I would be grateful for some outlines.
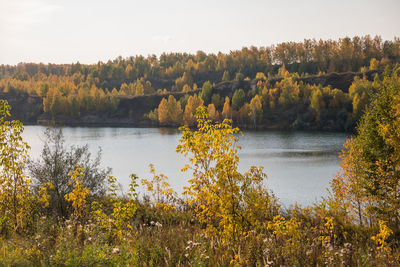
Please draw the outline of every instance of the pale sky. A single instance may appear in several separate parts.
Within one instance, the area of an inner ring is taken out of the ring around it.
[[[384,40],[392,40],[395,36],[400,38],[400,0],[246,0],[149,0],[145,1],[129,0],[0,0],[0,64],[16,64],[20,62],[67,63],[77,62],[90,63],[128,56],[154,54],[159,55],[163,52],[185,52],[194,53],[199,50],[215,53],[240,49],[244,46],[266,46],[286,41],[301,41],[306,38],[336,39],[344,36],[381,35]]]

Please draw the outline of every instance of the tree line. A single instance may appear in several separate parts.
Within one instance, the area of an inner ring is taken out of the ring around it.
[[[212,84],[224,81],[257,79],[257,75],[261,73],[268,78],[277,77],[282,77],[278,69],[283,66],[291,73],[297,73],[301,76],[324,73],[354,71],[359,71],[371,65],[373,69],[382,69],[386,66],[399,61],[400,55],[400,42],[398,38],[384,41],[378,36],[373,38],[369,35],[360,37],[347,37],[336,40],[323,40],[307,39],[302,42],[286,42],[266,47],[248,47],[228,53],[209,54],[199,51],[195,54],[181,53],[164,53],[158,57],[154,55],[123,58],[119,57],[111,61],[87,65],[78,63],[68,64],[45,64],[21,63],[15,66],[0,65],[0,92],[21,92],[42,97],[47,111],[54,115],[61,114],[79,116],[88,113],[112,111],[118,104],[116,98],[126,96],[133,96],[176,91],[188,92],[204,87],[204,83],[208,81]],[[63,108],[59,108],[58,101],[61,101]],[[56,104],[52,104],[56,98]]]
[[[266,125],[271,122],[271,116],[275,114],[283,116],[291,111],[295,113],[290,120],[291,127],[297,129],[307,128],[311,125],[325,125],[329,123],[335,125],[335,129],[346,130],[352,130],[362,114],[365,108],[370,102],[371,95],[379,90],[383,77],[391,72],[391,68],[387,68],[386,72],[380,75],[376,74],[373,81],[368,80],[365,75],[361,77],[355,77],[353,82],[349,88],[348,92],[328,86],[302,83],[297,73],[291,73],[283,66],[278,71],[278,75],[283,78],[277,81],[271,81],[262,73],[256,73],[257,81],[256,87],[252,90],[236,89],[231,96],[222,97],[212,86],[208,80],[197,94],[181,96],[178,100],[172,95],[162,99],[157,108],[146,115],[149,119],[156,121],[161,125],[187,125],[192,127],[195,123],[194,116],[196,109],[200,106],[205,106],[211,121],[220,122],[224,119],[231,119],[237,125],[248,128]],[[375,69],[372,61],[368,69]]]

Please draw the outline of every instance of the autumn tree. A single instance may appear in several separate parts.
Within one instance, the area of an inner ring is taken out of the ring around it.
[[[154,165],[150,164],[149,166],[152,177],[149,179],[142,179],[141,182],[146,188],[146,189],[152,196],[154,205],[165,210],[172,210],[176,208],[176,203],[178,199],[177,193],[172,189],[168,181],[168,177],[162,174],[156,174]]]
[[[182,117],[183,113],[180,102],[178,101],[176,101],[175,97],[172,95],[171,94],[168,98],[167,105],[167,119],[169,123],[178,124],[180,124],[182,121]]]
[[[207,112],[209,117],[212,121],[218,121],[219,119],[219,113],[216,109],[214,105],[214,104],[210,103],[212,104],[209,104],[207,108]]]
[[[267,78],[263,72],[258,72],[255,77],[255,79],[260,80],[267,80]]]
[[[356,140],[354,138],[350,138],[345,142],[343,151],[340,154],[341,164],[340,162],[341,170],[333,180],[332,179],[331,186],[335,198],[333,203],[339,203],[340,208],[344,210],[361,225],[369,224],[372,223],[372,219],[368,211],[371,202],[368,199],[362,186],[361,171],[365,166],[358,163],[357,158],[360,154],[361,150],[357,146]]]
[[[28,158],[28,151],[29,147],[27,143],[23,141],[22,134],[24,129],[22,123],[15,120],[10,121],[6,118],[10,116],[10,108],[6,100],[0,100],[0,206],[1,216],[8,219],[13,226],[15,230],[21,230],[29,219],[30,193],[30,186],[31,182],[25,174],[25,168]]]
[[[145,89],[142,83],[138,82],[140,83],[136,83],[135,90],[135,95],[144,95],[144,91]]]
[[[250,107],[249,103],[245,103],[239,110],[239,119],[243,124],[247,124],[248,120],[250,119],[252,115],[252,111]]]
[[[398,199],[400,198],[399,145],[400,128],[399,125],[399,113],[400,78],[398,74],[399,69],[395,69],[391,76],[386,76],[379,84],[379,91],[372,96],[372,102],[362,117],[357,130],[358,135],[352,139],[348,144],[342,155],[342,172],[334,182],[334,188],[335,196],[347,203],[349,209],[356,209],[358,216],[362,223],[363,210],[357,211],[362,208],[369,214],[371,223],[376,223],[376,219],[387,221],[392,228],[400,229],[400,205]],[[351,190],[342,191],[342,188],[350,188]],[[356,200],[356,205],[352,204]],[[342,192],[346,192],[343,196]]]
[[[225,100],[223,107],[222,114],[225,119],[230,118],[232,118],[232,112],[230,104],[230,100],[229,97],[226,97]]]
[[[76,169],[69,173],[71,177],[69,184],[73,188],[71,192],[65,195],[65,200],[72,203],[72,206],[74,210],[74,215],[76,219],[82,222],[82,220],[85,214],[87,197],[91,191],[85,187],[83,182],[84,176],[84,169],[79,167],[77,163]]]
[[[131,235],[134,231],[134,227],[132,227],[132,222],[138,208],[137,197],[138,178],[136,174],[130,174],[130,181],[128,193],[126,195],[127,199],[118,196],[118,190],[117,179],[113,176],[107,176],[108,192],[109,199],[112,204],[112,208],[111,213],[105,211],[106,209],[101,202],[93,201],[91,204],[91,214],[97,224],[105,233],[108,237],[109,241],[121,242],[127,235]]]
[[[285,107],[295,104],[299,101],[300,88],[298,83],[291,78],[292,77],[285,76],[285,77],[281,82],[277,83],[281,91],[278,101],[280,102],[278,103],[282,105]]]
[[[237,145],[239,128],[232,128],[230,120],[225,120],[221,123],[213,124],[208,118],[205,108],[203,107],[198,109],[196,116],[197,122],[197,129],[192,131],[187,127],[181,127],[182,135],[176,150],[189,158],[189,163],[181,170],[186,171],[192,170],[192,175],[188,186],[184,188],[184,194],[189,197],[188,204],[194,208],[196,217],[205,227],[204,231],[208,236],[216,238],[227,244],[237,247],[239,240],[244,237],[249,230],[251,225],[256,223],[253,219],[251,210],[253,206],[248,197],[257,191],[266,176],[262,167],[259,168],[252,166],[248,172],[241,174],[238,170],[239,159],[237,153],[241,146]],[[267,200],[256,199],[260,204]]]
[[[320,88],[315,88],[312,92],[311,96],[310,107],[315,110],[316,114],[316,121],[318,122],[320,121],[321,111],[325,106],[325,102],[324,102],[322,93]]]
[[[332,98],[329,102],[328,107],[331,109],[339,109],[343,107],[347,99],[347,97],[345,93],[341,90],[337,89],[335,89],[331,91]]]
[[[251,118],[252,118],[254,127],[256,127],[256,123],[261,120],[262,112],[262,101],[260,96],[259,95],[255,95],[251,100],[250,104]]]
[[[185,84],[183,87],[182,92],[188,92],[192,91],[192,90],[189,85]]]
[[[182,76],[182,77],[177,78],[175,82],[176,87],[178,91],[182,91],[183,88],[185,84],[192,86],[193,84],[193,78],[191,74],[187,72],[184,72]]]
[[[372,58],[370,61],[369,68],[369,70],[377,70],[379,67],[379,62],[376,58]]]
[[[188,101],[185,107],[184,115],[183,120],[185,125],[189,126],[193,126],[195,123],[195,117],[196,109],[201,106],[203,106],[203,100],[200,96],[196,95],[192,95],[194,96],[189,96]]]
[[[368,81],[365,77],[361,78],[360,78],[356,76],[353,82],[349,88],[349,95],[351,99],[352,97],[353,111],[353,115],[356,120],[358,120],[361,116],[366,106],[370,101],[370,96],[377,90],[377,86],[376,82],[372,82]]]
[[[162,124],[167,123],[168,119],[168,103],[166,99],[164,98],[163,98],[160,103],[158,107],[158,121]]]

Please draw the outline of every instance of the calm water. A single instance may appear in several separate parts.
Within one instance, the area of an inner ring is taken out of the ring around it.
[[[240,162],[239,166],[241,171],[247,170],[250,165],[263,166],[268,176],[267,184],[284,205],[290,205],[297,202],[303,205],[307,205],[327,195],[326,189],[329,185],[329,181],[334,177],[339,168],[338,152],[341,150],[347,134],[337,133],[295,132],[262,131],[258,132],[245,132],[239,142],[243,149],[239,153]],[[118,178],[123,188],[126,189],[129,182],[129,173],[137,173],[140,178],[149,177],[149,164],[154,163],[157,173],[162,173],[168,176],[171,185],[176,191],[181,192],[183,186],[187,184],[189,174],[180,172],[186,161],[184,157],[176,153],[175,150],[180,134],[177,130],[158,128],[107,128],[65,127],[63,131],[67,145],[79,145],[88,144],[90,149],[94,154],[100,146],[103,152],[102,162],[104,166],[110,166],[113,170],[113,175]],[[39,126],[25,126],[24,138],[31,146],[30,156],[34,158],[39,156],[43,145],[42,140],[45,127]]]

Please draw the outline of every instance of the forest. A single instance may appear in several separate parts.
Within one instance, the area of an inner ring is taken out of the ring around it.
[[[184,123],[176,150],[189,160],[182,169],[190,178],[182,194],[176,193],[171,187],[166,176],[157,172],[153,165],[149,165],[150,177],[130,176],[130,187],[121,195],[116,177],[110,176],[110,170],[100,168],[101,153],[91,157],[86,146],[66,147],[61,129],[47,128],[45,142],[40,158],[33,160],[28,157],[29,145],[22,139],[23,123],[9,119],[13,109],[6,100],[0,102],[0,264],[6,266],[236,266],[400,266],[400,66],[391,64],[371,82],[360,78],[355,80],[348,93],[322,88],[297,84],[285,67],[280,67],[277,75],[283,76],[279,84],[280,95],[274,95],[275,89],[269,89],[264,76],[256,83],[259,91],[247,104],[246,94],[239,89],[231,99],[221,99],[222,116],[216,117],[217,109],[203,99],[207,91],[188,97],[184,113],[179,101],[170,96],[160,102],[156,113],[158,120],[174,120],[183,116]],[[355,135],[348,139],[340,155],[341,171],[332,179],[328,197],[309,206],[283,207],[265,183],[268,171],[261,166],[252,166],[244,174],[238,171],[238,151],[242,148],[236,143],[242,132],[232,123],[230,112],[248,109],[252,123],[256,123],[263,105],[290,105],[306,94],[319,120],[323,119],[322,109],[340,107],[347,94],[354,94],[352,104],[357,108],[362,103],[364,111],[360,113]],[[68,79],[83,75],[74,72],[75,68],[90,70],[84,66],[48,66],[50,70],[64,75],[48,74],[60,87],[49,87],[43,101],[51,90],[69,89]],[[13,68],[3,67],[6,73],[14,78],[3,77],[3,82],[7,80],[19,84],[41,83],[45,73],[33,73],[17,78],[16,68],[30,66],[22,65]],[[309,66],[295,61],[289,54],[279,59],[286,65]],[[321,66],[349,70],[350,65],[342,65],[336,62]],[[347,44],[345,40],[323,43],[328,46]],[[371,59],[370,67],[384,62]],[[138,195],[140,185],[147,193]],[[325,102],[325,95],[331,95],[330,102]],[[290,43],[283,47],[288,49],[296,45]],[[67,68],[72,76],[61,73]],[[187,106],[192,106],[193,110],[186,112]],[[361,66],[351,64],[351,69]],[[278,45],[273,51],[281,51]],[[284,88],[298,88],[288,91]],[[211,82],[202,87],[210,87]]]
[[[41,103],[36,105],[41,111],[34,118],[35,122],[39,120],[78,121],[85,125],[85,116],[97,116],[97,121],[118,121],[117,117],[126,119],[128,125],[166,126],[195,125],[194,115],[198,106],[205,106],[212,121],[222,122],[224,118],[233,120],[234,124],[244,129],[249,128],[316,129],[343,131],[353,131],[365,107],[370,101],[370,96],[376,88],[376,83],[389,73],[391,68],[400,61],[400,38],[383,41],[381,37],[367,35],[360,37],[347,37],[336,40],[323,40],[307,39],[302,42],[287,42],[265,47],[248,47],[228,53],[209,54],[199,51],[195,54],[175,53],[124,58],[120,57],[112,61],[88,65],[78,63],[68,64],[45,64],[21,63],[15,66],[0,65],[0,91],[4,96],[23,95],[39,98]],[[336,88],[329,84],[321,84],[321,81],[338,73],[349,74],[354,78],[348,86]],[[15,110],[24,105],[16,104]],[[228,90],[218,90],[227,86]]]

